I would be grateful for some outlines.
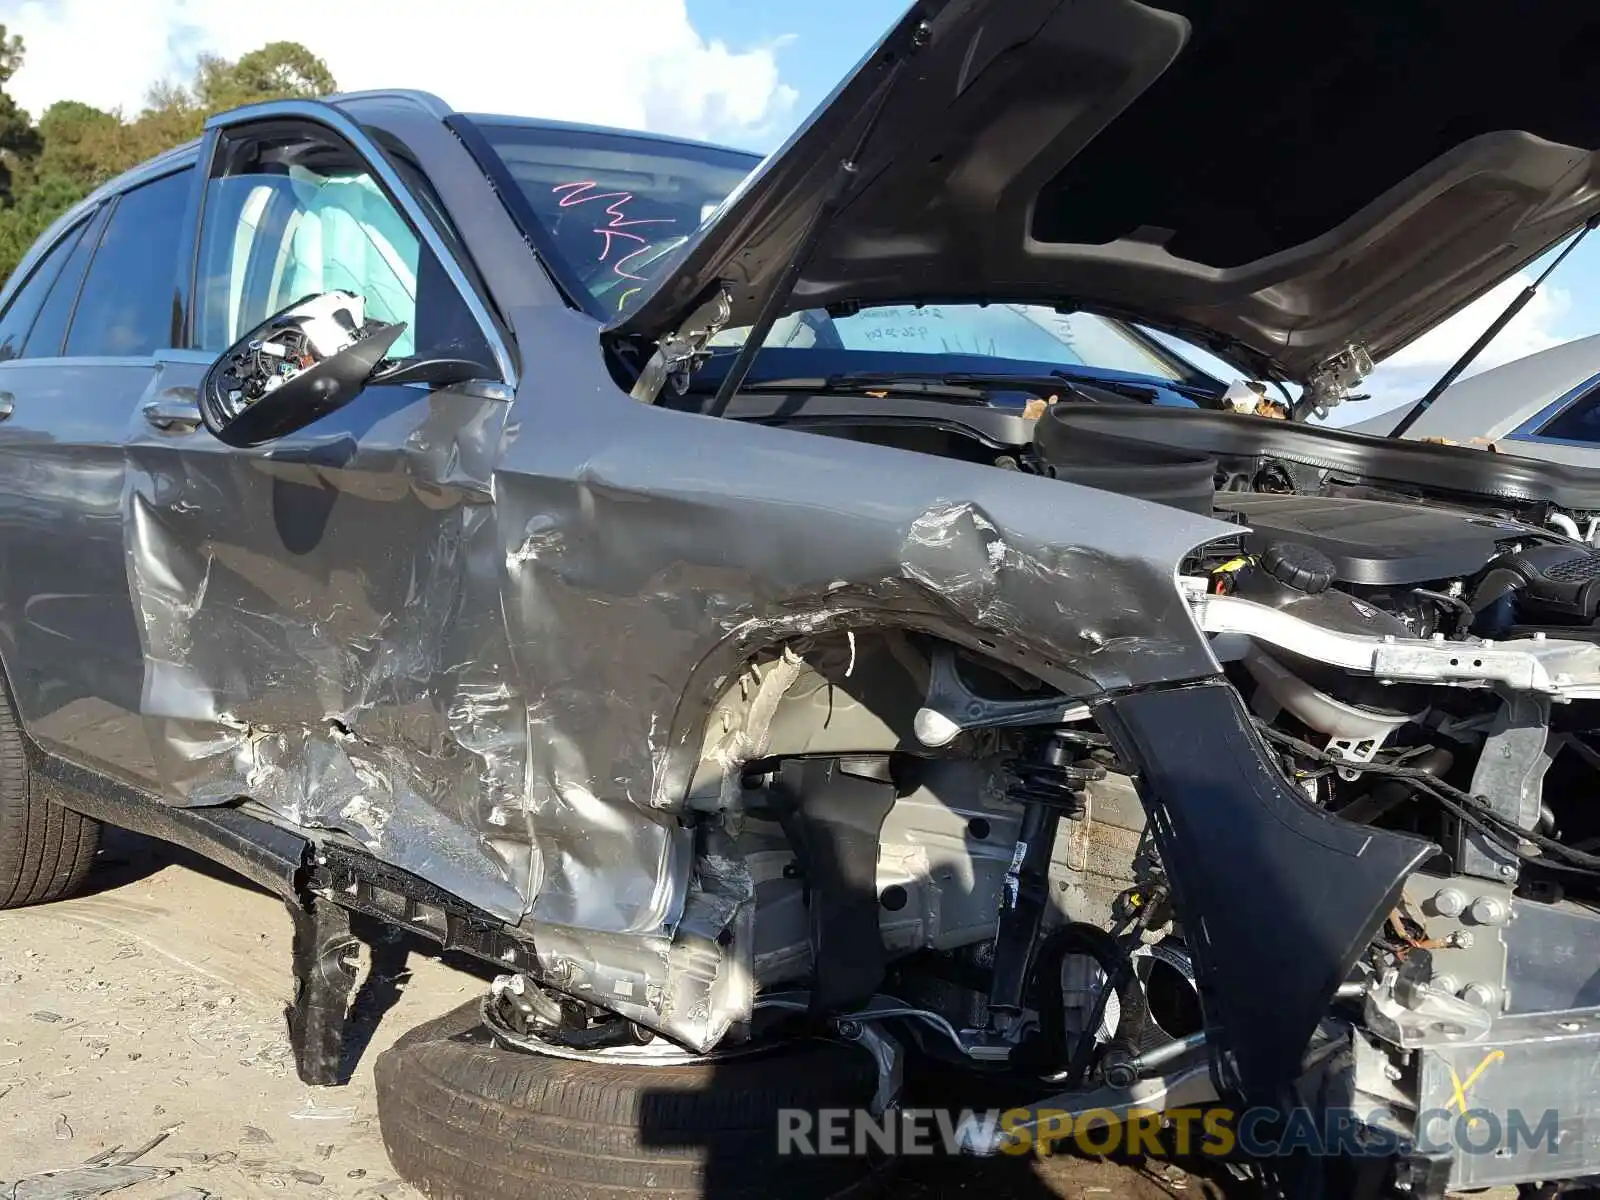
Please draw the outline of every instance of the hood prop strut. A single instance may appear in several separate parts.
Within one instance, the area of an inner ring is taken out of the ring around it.
[[[1545,281],[1600,222],[1600,214],[1589,219],[1541,274],[1516,296],[1508,306],[1467,350],[1404,415],[1387,436],[1391,438],[1401,438],[1441,395],[1502,331],[1531,300]]]
[[[932,27],[925,19],[912,28],[908,49],[892,62],[850,154],[840,162],[827,192],[809,220],[791,258],[767,294],[739,352],[717,390],[701,409],[706,416],[721,416],[746,379],[753,362],[799,280],[831,219],[842,207],[857,178],[860,161],[881,118],[898,79],[911,57],[931,41]]]

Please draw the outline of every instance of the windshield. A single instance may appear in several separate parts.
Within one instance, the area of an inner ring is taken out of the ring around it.
[[[538,226],[527,230],[562,284],[591,310],[608,318],[625,313],[681,246],[760,163],[758,156],[725,148],[601,128],[532,122],[506,117],[470,117],[502,163]],[[1120,372],[1175,383],[1212,381],[1155,341],[1122,322],[1088,314],[1020,304],[877,305],[849,315],[831,316],[820,310],[795,313],[777,321],[762,348],[789,353],[815,349],[827,372],[852,370],[852,361],[888,353],[947,360],[960,356],[965,370],[1003,370],[1005,362]],[[715,348],[741,346],[748,331],[730,328],[713,340]],[[931,364],[906,362],[905,370],[927,370]],[[893,370],[894,364],[872,363],[876,369]]]
[[[820,310],[808,310],[779,320],[763,343],[763,347],[970,356],[1108,369],[1180,382],[1194,373],[1181,371],[1175,362],[1121,324],[1093,314],[1026,305],[929,304],[872,307],[837,319]],[[734,328],[716,336],[712,346],[742,346],[749,330]]]
[[[664,263],[760,161],[756,155],[716,147],[595,128],[525,123],[503,118],[471,117],[506,167],[569,277],[564,282],[581,286],[607,315],[622,314]]]

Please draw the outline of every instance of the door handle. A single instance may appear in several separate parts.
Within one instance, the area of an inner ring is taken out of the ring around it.
[[[201,422],[201,416],[196,402],[179,394],[161,396],[145,404],[142,411],[145,420],[157,430],[176,432],[186,432],[197,428]]]
[[[4,420],[8,418],[13,414],[15,406],[15,399],[12,393],[8,392],[0,391],[0,420]]]

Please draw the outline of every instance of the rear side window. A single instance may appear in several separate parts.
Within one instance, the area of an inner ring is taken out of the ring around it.
[[[57,241],[40,261],[26,281],[14,295],[0,321],[0,362],[21,357],[24,345],[55,280],[80,239],[88,222],[81,222]]]
[[[68,356],[143,356],[172,344],[175,311],[178,250],[187,207],[192,170],[186,170],[129,190],[120,197],[101,237],[74,314],[65,350]]]
[[[29,332],[24,343],[23,358],[58,357],[62,352],[67,330],[89,262],[104,226],[105,212],[103,207],[97,216],[87,223],[71,250]]]

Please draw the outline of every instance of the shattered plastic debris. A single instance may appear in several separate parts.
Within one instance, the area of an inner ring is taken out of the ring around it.
[[[76,1168],[38,1174],[20,1180],[3,1193],[7,1200],[83,1200],[106,1195],[141,1183],[168,1178],[175,1174],[172,1170],[150,1166],[107,1166]]]
[[[356,1111],[354,1106],[338,1106],[326,1107],[318,1105],[314,1098],[308,1097],[304,1107],[287,1115],[293,1120],[347,1120],[353,1117]]]
[[[140,1147],[124,1153],[118,1145],[101,1152],[79,1167],[35,1173],[8,1185],[0,1182],[0,1193],[8,1200],[88,1200],[143,1183],[172,1177],[176,1172],[170,1169],[135,1165],[136,1161],[165,1141],[173,1130],[164,1130]]]

